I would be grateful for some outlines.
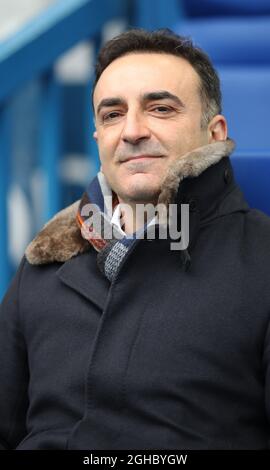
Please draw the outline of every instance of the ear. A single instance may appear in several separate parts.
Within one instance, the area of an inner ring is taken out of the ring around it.
[[[227,124],[226,120],[224,116],[220,114],[218,114],[211,120],[208,126],[208,143],[212,143],[216,141],[223,141],[227,139]]]

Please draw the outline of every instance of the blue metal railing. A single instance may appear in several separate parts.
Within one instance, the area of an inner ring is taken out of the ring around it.
[[[20,85],[42,73],[52,66],[56,59],[64,52],[80,41],[90,38],[95,39],[100,36],[104,24],[111,18],[124,15],[128,3],[124,0],[61,0],[50,7],[47,11],[28,24],[14,36],[1,44],[0,51],[0,70],[1,76],[0,103],[7,99]]]
[[[91,40],[96,48],[100,45],[103,26],[109,20],[116,18],[126,19],[128,14],[129,0],[59,0],[39,16],[32,20],[13,36],[0,44],[0,75],[1,79],[0,92],[0,236],[0,301],[6,289],[10,278],[11,269],[8,250],[9,243],[7,204],[9,187],[10,169],[10,115],[10,100],[26,83],[38,77],[42,78],[41,134],[39,138],[39,151],[38,160],[45,175],[45,187],[43,217],[44,222],[50,218],[60,207],[58,168],[58,163],[60,151],[59,132],[59,108],[58,91],[53,72],[53,65],[60,55],[81,41],[86,40]],[[16,227],[17,232],[16,236],[20,236],[20,227]]]

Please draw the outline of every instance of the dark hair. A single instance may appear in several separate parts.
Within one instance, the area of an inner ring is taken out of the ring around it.
[[[218,75],[211,62],[207,54],[198,47],[193,44],[190,38],[182,36],[176,34],[168,28],[149,31],[143,29],[137,28],[122,33],[107,42],[101,49],[98,56],[95,71],[95,78],[92,93],[92,105],[93,103],[93,95],[95,87],[102,73],[109,64],[119,57],[129,53],[138,52],[147,52],[166,53],[181,57],[188,61],[198,74],[200,79],[200,94],[202,102],[202,126],[207,126],[208,123],[216,114],[221,113],[221,98],[220,81]]]

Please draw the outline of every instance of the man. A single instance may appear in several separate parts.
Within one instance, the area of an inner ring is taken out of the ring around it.
[[[269,316],[270,312],[270,219],[259,211],[250,209],[235,181],[229,157],[235,145],[227,136],[227,124],[222,112],[219,79],[207,56],[189,41],[166,30],[155,31],[129,30],[105,44],[98,57],[93,95],[96,129],[94,133],[101,161],[101,170],[78,201],[55,216],[32,241],[2,304],[0,319],[1,348],[0,435],[3,448],[39,449],[265,449],[269,447],[270,384],[269,380],[270,348]],[[173,220],[182,236],[186,228],[181,220],[181,205],[189,204],[188,243],[180,249],[172,249],[172,237],[158,237],[159,218],[136,216],[138,206],[149,206],[177,207]],[[103,231],[107,227],[116,228],[111,238]],[[102,222],[94,224],[94,213]],[[152,237],[144,236],[152,226]]]

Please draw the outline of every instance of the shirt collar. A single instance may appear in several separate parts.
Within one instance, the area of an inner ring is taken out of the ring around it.
[[[121,206],[119,203],[115,208],[111,219],[111,223],[117,226],[117,227],[122,235],[126,236],[127,235],[123,230],[121,227],[120,221],[121,215]],[[148,227],[154,225],[156,222],[156,217],[153,217],[147,225]]]
[[[121,211],[120,204],[118,204],[115,209],[112,216],[111,221],[112,224],[117,226],[117,227],[122,235],[126,236],[126,234],[121,227],[120,220],[121,215]]]

